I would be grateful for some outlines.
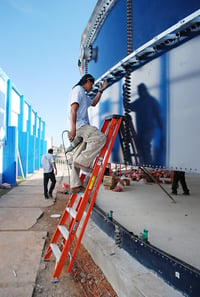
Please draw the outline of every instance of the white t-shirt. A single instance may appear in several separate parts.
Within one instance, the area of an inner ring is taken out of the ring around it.
[[[42,166],[43,168],[43,172],[45,173],[49,173],[53,171],[53,167],[52,163],[56,162],[55,161],[55,158],[53,154],[48,153],[44,155],[43,154],[41,161]]]
[[[93,101],[85,92],[84,88],[82,86],[78,85],[79,86],[74,87],[71,92],[69,96],[67,114],[67,130],[71,131],[71,105],[74,103],[78,103],[79,105],[77,112],[76,129],[77,129],[87,124],[89,124],[88,109],[89,105],[90,107]]]

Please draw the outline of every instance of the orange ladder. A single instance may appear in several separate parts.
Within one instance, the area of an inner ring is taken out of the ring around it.
[[[80,244],[86,227],[102,180],[104,175],[104,172],[110,156],[114,142],[118,133],[123,117],[118,115],[112,115],[112,117],[107,117],[104,122],[102,127],[101,132],[105,134],[107,138],[106,144],[102,149],[96,159],[84,193],[80,198],[78,194],[72,194],[62,215],[58,225],[49,245],[44,256],[44,260],[49,260],[52,253],[55,255],[56,261],[55,269],[52,278],[52,282],[54,283],[58,282],[59,278],[67,257],[69,255],[69,262],[67,270],[67,273],[70,273]],[[83,172],[81,175],[81,179],[82,185],[87,176]],[[79,234],[74,241],[76,233],[80,226]]]

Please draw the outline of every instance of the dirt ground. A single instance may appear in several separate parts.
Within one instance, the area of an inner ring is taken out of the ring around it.
[[[80,297],[84,296],[91,297],[118,297],[100,269],[94,262],[90,255],[81,243],[72,270],[70,274],[66,275],[67,267],[67,259],[63,268],[58,283],[52,283],[51,280],[54,271],[55,263],[55,258],[52,254],[48,262],[44,262],[43,256],[47,248],[59,222],[59,218],[52,218],[51,214],[62,214],[64,210],[69,196],[65,194],[61,191],[58,191],[55,203],[52,207],[42,208],[43,214],[35,225],[30,230],[47,231],[48,235],[46,239],[45,245],[41,259],[36,281],[33,296],[31,297]]]

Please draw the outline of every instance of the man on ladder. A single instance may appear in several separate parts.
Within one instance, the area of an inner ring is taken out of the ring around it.
[[[71,142],[75,142],[77,137],[82,136],[83,141],[76,150],[73,156],[72,168],[70,178],[70,193],[78,193],[85,190],[81,183],[79,175],[81,169],[85,171],[89,171],[95,158],[98,154],[104,145],[106,141],[106,136],[100,131],[95,127],[94,127],[89,124],[88,109],[91,106],[96,106],[100,99],[103,92],[107,85],[107,81],[103,81],[103,83],[100,83],[98,92],[92,101],[86,93],[90,92],[95,81],[92,75],[86,73],[80,80],[73,88],[70,94],[68,102],[67,117],[67,123],[68,137]]]

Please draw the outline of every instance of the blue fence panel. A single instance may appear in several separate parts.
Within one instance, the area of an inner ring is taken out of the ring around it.
[[[27,132],[19,132],[19,142],[18,146],[20,159],[21,160],[21,164],[22,168],[20,167],[19,160],[18,161],[18,176],[22,176],[27,177],[28,171],[28,136]]]
[[[29,137],[28,152],[28,161],[29,159],[28,166],[28,173],[30,174],[34,172],[35,158],[35,136],[30,135]]]
[[[17,128],[15,127],[7,127],[7,145],[3,147],[3,169],[2,180],[3,184],[5,182],[11,184],[12,186],[16,185],[17,171],[16,173],[17,155],[16,149],[17,145]]]
[[[40,144],[39,138],[36,138],[35,141],[35,170],[39,170],[41,165],[40,164],[40,149],[39,142]]]

